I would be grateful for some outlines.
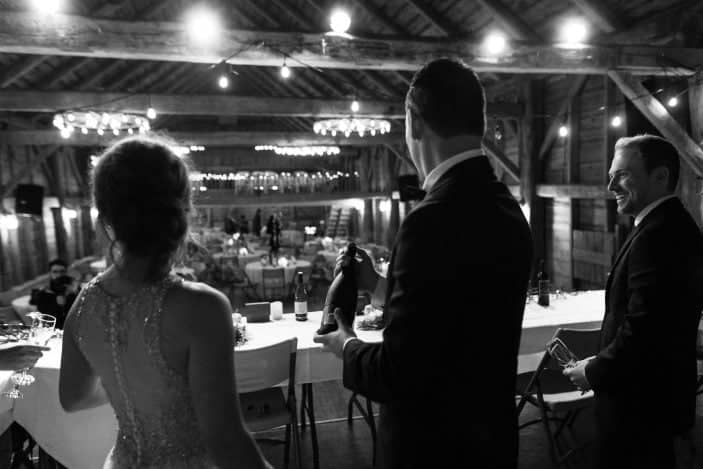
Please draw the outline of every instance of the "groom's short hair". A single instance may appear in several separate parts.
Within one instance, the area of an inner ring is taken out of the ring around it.
[[[430,62],[417,72],[413,78],[406,99],[406,105],[421,117],[435,133],[444,138],[460,135],[472,135],[483,136],[485,132],[485,93],[477,75],[472,69],[457,59],[441,58]]]

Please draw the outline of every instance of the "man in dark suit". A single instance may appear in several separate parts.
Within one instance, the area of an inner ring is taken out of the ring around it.
[[[618,254],[607,281],[605,313],[602,328],[600,354],[580,362],[566,373],[582,390],[593,389],[595,393],[598,468],[646,468],[667,469],[675,467],[675,443],[692,428],[695,416],[695,398],[697,374],[696,353],[697,328],[703,305],[703,238],[699,228],[674,193],[679,176],[679,159],[677,151],[667,140],[650,135],[618,139],[609,175],[608,189],[615,194],[619,213],[634,216],[634,229]]]
[[[517,357],[532,254],[531,233],[518,204],[504,185],[496,179],[492,166],[480,147],[485,129],[485,97],[476,73],[460,62],[442,58],[425,65],[413,78],[406,100],[406,140],[411,160],[423,181],[427,196],[404,218],[393,246],[387,280],[375,272],[365,253],[357,267],[359,289],[384,297],[386,325],[382,343],[368,345],[355,337],[353,329],[339,321],[339,330],[316,338],[344,360],[344,386],[381,403],[377,466],[390,469],[468,467],[515,468],[517,456],[517,420],[514,401]]]

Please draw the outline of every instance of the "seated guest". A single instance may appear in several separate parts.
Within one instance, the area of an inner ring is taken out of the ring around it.
[[[44,314],[48,314],[56,317],[56,328],[63,329],[64,320],[76,297],[78,288],[73,277],[67,275],[68,264],[61,259],[54,259],[49,264],[49,284],[41,289],[36,289],[32,291],[30,299],[30,304],[37,306],[38,311]]]

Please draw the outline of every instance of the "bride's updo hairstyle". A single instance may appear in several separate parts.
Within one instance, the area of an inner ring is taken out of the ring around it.
[[[112,236],[111,256],[116,242],[120,242],[122,265],[132,259],[147,259],[149,266],[146,273],[147,280],[156,280],[165,274],[175,254],[181,246],[188,231],[188,221],[191,208],[191,194],[188,163],[171,150],[171,142],[161,138],[137,136],[120,140],[107,149],[99,158],[92,175],[93,195],[100,219]]]

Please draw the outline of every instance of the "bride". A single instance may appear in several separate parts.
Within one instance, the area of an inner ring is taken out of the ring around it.
[[[186,237],[191,201],[190,183],[187,164],[172,152],[167,144],[152,138],[137,137],[119,141],[101,156],[93,172],[93,195],[98,211],[98,232],[110,242],[111,266],[84,289],[74,304],[65,323],[59,390],[61,405],[69,413],[110,402],[116,414],[119,428],[117,439],[105,463],[104,468],[270,468],[244,425],[238,401],[233,360],[234,340],[230,304],[225,296],[206,285],[185,281],[169,273],[173,258]]]

